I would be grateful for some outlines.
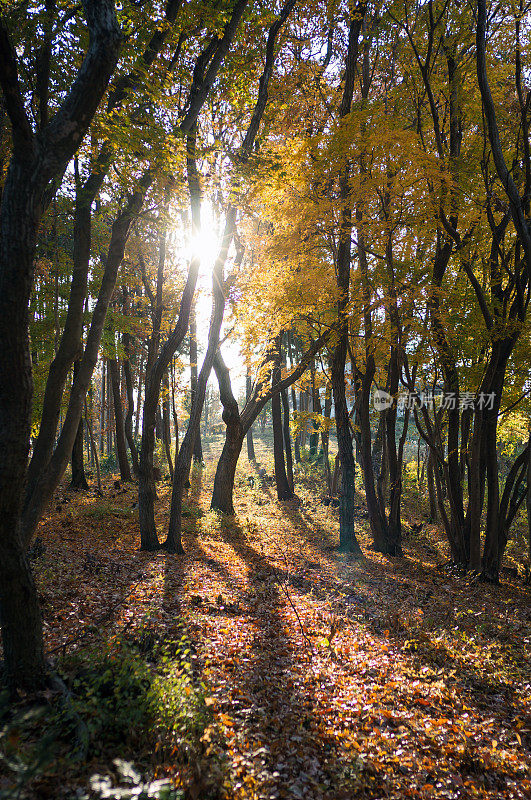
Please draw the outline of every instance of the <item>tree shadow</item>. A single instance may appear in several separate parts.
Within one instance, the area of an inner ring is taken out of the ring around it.
[[[182,603],[185,596],[185,575],[192,566],[196,569],[202,566],[214,573],[227,587],[234,588],[234,577],[221,561],[210,556],[205,550],[201,541],[204,532],[200,521],[203,517],[200,510],[203,487],[203,466],[199,463],[193,463],[190,476],[190,486],[183,498],[183,509],[182,538],[185,555],[166,554],[164,564],[164,579],[163,600],[164,606],[174,614],[181,616],[185,610]],[[219,607],[210,603],[208,598],[199,595],[191,599],[194,607],[204,612],[219,611]]]
[[[224,539],[248,568],[248,590],[244,600],[252,634],[247,651],[242,652],[231,676],[235,700],[228,706],[237,718],[238,743],[247,764],[241,771],[243,781],[249,769],[260,775],[260,796],[275,798],[323,798],[323,785],[330,782],[326,761],[337,743],[321,729],[312,684],[304,679],[311,666],[311,651],[304,658],[304,641],[294,658],[293,645],[288,634],[290,622],[283,613],[279,582],[279,570],[271,564],[268,558],[251,546],[241,526],[234,519],[224,519],[221,523]],[[347,797],[338,790],[334,797]]]
[[[339,581],[314,581],[296,573],[287,577],[291,585],[303,592],[311,591],[315,598],[332,600],[332,609],[348,622],[354,613],[383,644],[390,640],[401,650],[419,676],[427,666],[432,673],[450,675],[450,682],[458,686],[477,715],[506,725],[508,720],[526,714],[510,681],[496,675],[485,676],[480,659],[463,663],[445,642],[445,637],[455,637],[456,628],[475,640],[479,631],[486,651],[498,643],[507,654],[507,665],[514,660],[510,650],[515,644],[503,628],[501,616],[493,617],[489,606],[493,589],[483,584],[470,585],[466,579],[443,575],[438,567],[416,559],[418,545],[410,550],[406,543],[405,559],[377,556],[366,550],[363,561],[346,562],[333,557]],[[324,559],[330,560],[330,553],[322,545],[330,539],[330,534],[316,522],[303,516],[298,508],[283,503],[284,511],[292,522],[315,547]],[[493,591],[505,594],[505,602],[522,603],[522,593],[510,587],[498,587]],[[526,734],[526,725],[522,739],[531,744],[531,734]],[[470,624],[460,623],[461,614]],[[393,590],[385,593],[386,585]]]

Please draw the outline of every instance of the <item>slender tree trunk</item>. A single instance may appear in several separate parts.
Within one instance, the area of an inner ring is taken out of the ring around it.
[[[171,480],[173,481],[174,470],[173,465],[171,451],[170,409],[169,386],[169,377],[167,371],[164,378],[164,394],[162,407],[163,409],[163,438],[168,466]]]
[[[430,508],[429,519],[429,523],[436,523],[438,515],[437,510],[437,501],[434,470],[435,468],[435,458],[430,449],[428,457],[428,464],[427,475],[429,499]]]
[[[301,463],[300,442],[300,432],[298,432],[294,438],[294,454],[296,463]],[[297,405],[296,392],[295,387],[291,387],[292,404],[294,416],[297,411]],[[294,362],[290,359],[291,363]]]
[[[181,537],[182,515],[182,498],[185,485],[188,479],[194,450],[194,443],[197,439],[208,380],[218,352],[219,341],[225,306],[225,298],[223,289],[224,269],[230,247],[236,232],[236,208],[231,204],[226,213],[225,229],[220,250],[213,269],[212,293],[213,307],[209,330],[207,348],[195,388],[193,401],[191,406],[189,424],[176,460],[175,471],[173,483],[168,534],[164,547],[171,552],[183,552]],[[236,259],[240,264],[243,257],[243,248],[238,248]],[[218,356],[218,369],[223,370],[219,353]],[[228,381],[228,373],[225,381]]]
[[[106,396],[106,359],[103,357],[101,368],[101,380],[100,403],[99,426],[99,445],[102,458],[104,454],[105,428]]]
[[[324,464],[325,474],[329,496],[331,496],[332,484],[332,477],[329,458],[329,428],[321,430],[321,440],[324,457]],[[330,419],[332,402],[331,388],[327,383],[325,399],[324,417],[329,423]]]
[[[312,419],[311,424],[311,431],[309,439],[309,461],[312,462],[316,460],[318,456],[319,434],[319,427],[315,419]],[[320,402],[315,380],[315,363],[311,367],[311,378],[312,400],[312,413],[320,413]]]
[[[190,359],[190,403],[193,404],[197,391],[198,369],[197,332],[195,306],[194,305],[191,312],[190,319],[189,341]],[[200,426],[193,446],[193,459],[199,462],[203,461]]]
[[[281,392],[282,408],[283,440],[286,462],[286,473],[289,487],[292,493],[294,492],[293,456],[292,453],[290,423],[290,412],[287,391]]]
[[[340,550],[361,555],[361,550],[355,534],[354,508],[355,496],[355,471],[352,439],[345,390],[345,372],[348,343],[348,311],[350,284],[352,215],[350,201],[350,169],[347,161],[342,168],[339,180],[339,192],[341,200],[341,222],[337,255],[336,272],[337,285],[340,295],[338,302],[338,338],[332,355],[331,372],[339,455],[341,466],[341,488],[339,512],[340,522]],[[365,5],[360,4],[356,9],[358,13],[352,15],[349,28],[343,90],[339,113],[340,119],[350,114],[352,101],[358,54],[358,42],[366,9]]]
[[[234,513],[233,500],[234,478],[238,459],[246,433],[274,394],[288,388],[301,377],[313,357],[326,343],[330,337],[330,329],[314,342],[302,356],[298,366],[280,382],[266,391],[267,366],[271,364],[273,347],[268,348],[259,372],[263,377],[255,383],[252,394],[240,415],[237,402],[232,393],[229,373],[218,351],[214,364],[220,391],[220,399],[223,405],[223,419],[226,425],[226,440],[216,470],[211,508],[230,514]]]
[[[86,477],[84,468],[83,427],[83,417],[81,417],[79,423],[77,432],[72,450],[71,465],[72,474],[69,488],[77,490],[87,490],[89,487]]]
[[[137,393],[137,404],[134,433],[135,443],[138,439],[140,427],[140,421],[142,413],[142,400],[144,393],[144,378],[145,368],[144,355],[142,352],[140,359]],[[136,471],[138,474],[138,466]]]
[[[124,422],[124,430],[131,457],[134,476],[138,476],[138,454],[133,434],[134,397],[133,386],[133,382],[131,372],[131,360],[133,339],[129,333],[124,332],[122,338],[124,352],[123,369],[123,375],[125,382],[127,401],[127,410]],[[130,314],[130,307],[129,294],[126,288],[123,288],[123,311],[126,316]]]
[[[115,429],[116,437],[116,446],[120,472],[121,480],[125,482],[132,482],[132,477],[129,462],[127,456],[127,451],[124,420],[120,386],[120,369],[117,359],[109,359],[109,368],[111,380],[114,408]]]
[[[301,462],[300,443],[300,432],[298,431],[294,438],[294,456],[296,464]],[[293,335],[291,331],[287,335],[287,347],[290,363],[290,367],[292,367],[294,363],[293,344]],[[291,385],[291,394],[293,414],[294,420],[297,412],[297,403],[295,386]]]
[[[76,490],[88,490],[89,486],[86,479],[84,467],[83,446],[83,418],[81,415],[78,427],[72,450],[71,461],[71,479],[70,488]],[[79,367],[79,361],[74,362],[74,381],[77,375]]]
[[[114,426],[114,416],[112,396],[112,385],[110,364],[107,358],[107,385],[106,390],[108,399],[107,408],[106,428],[107,438],[107,455],[110,456],[117,451],[113,448],[113,443],[115,438],[114,433],[115,433]]]
[[[225,442],[216,469],[211,505],[212,509],[219,511],[228,515],[234,515],[233,492],[235,475],[237,464],[245,434],[242,427],[238,405],[232,391],[229,372],[220,355],[217,354],[214,364],[219,387],[220,399],[223,405],[223,420],[226,426]]]
[[[274,459],[275,477],[278,500],[282,501],[293,498],[293,493],[288,482],[286,471],[284,456],[281,403],[280,393],[276,393],[271,399],[272,409],[273,439],[274,451]],[[281,357],[281,340],[282,336],[280,333],[275,340],[275,356],[271,379],[273,385],[280,383],[281,373],[280,363]]]
[[[251,462],[255,462],[256,459],[253,438],[252,427],[250,427],[246,435],[247,451],[248,460]],[[252,385],[251,382],[251,378],[248,370],[247,369],[246,380],[246,401],[248,400],[251,394]]]
[[[529,429],[530,436],[528,444],[527,466],[526,475],[527,481],[526,500],[527,522],[527,534],[528,556],[531,569],[531,423]]]
[[[131,374],[131,370],[129,358],[126,358],[123,363],[123,372],[125,380],[127,399],[127,411],[124,423],[125,434],[131,457],[134,475],[138,475],[138,453],[133,433],[132,423],[134,412],[134,404],[133,383]]]
[[[50,367],[45,387],[39,432],[28,468],[28,477],[26,487],[26,502],[30,498],[39,477],[47,467],[52,455],[57,433],[62,401],[67,378],[70,368],[75,365],[82,353],[83,310],[86,301],[91,245],[91,206],[99,192],[105,176],[98,173],[90,175],[83,186],[78,182],[76,189],[73,236],[73,266],[67,314],[64,327],[55,356]],[[85,479],[83,474],[80,478],[80,488],[84,488]],[[80,427],[83,422],[80,416]],[[73,452],[76,448],[75,442]]]
[[[174,428],[175,442],[175,456],[177,457],[179,450],[179,428],[178,417],[175,402],[175,394],[176,390],[175,379],[175,362],[173,358],[170,372],[171,380],[171,400],[172,416]]]
[[[101,496],[102,490],[99,458],[96,443],[94,437],[86,400],[85,397],[84,411],[85,409],[85,421],[89,436],[89,439],[96,469],[98,491]]]

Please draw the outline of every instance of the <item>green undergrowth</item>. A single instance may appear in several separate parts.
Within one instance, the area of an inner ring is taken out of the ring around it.
[[[224,750],[221,735],[214,722],[206,688],[193,666],[192,647],[183,628],[171,639],[161,638],[149,624],[66,655],[56,666],[56,678],[52,689],[30,704],[22,702],[9,708],[5,699],[0,710],[0,797],[4,800],[23,800],[46,795],[46,787],[65,786],[53,796],[92,800],[96,798],[156,798],[170,800],[194,796],[196,776],[201,774],[201,797],[214,799],[224,779]],[[72,793],[65,793],[67,785]]]

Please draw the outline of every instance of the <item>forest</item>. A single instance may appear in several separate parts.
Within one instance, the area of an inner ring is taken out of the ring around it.
[[[523,799],[531,797],[531,214],[531,1],[511,0],[0,0],[0,799],[7,800],[126,798],[177,800]]]

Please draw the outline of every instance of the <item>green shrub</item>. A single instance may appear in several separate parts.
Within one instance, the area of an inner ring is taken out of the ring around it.
[[[119,636],[107,642],[83,648],[62,658],[57,668],[64,690],[53,696],[50,704],[31,712],[6,712],[4,716],[9,722],[0,723],[0,760],[12,784],[2,795],[2,800],[32,798],[32,783],[43,776],[77,769],[85,781],[84,764],[94,757],[109,763],[113,759],[118,780],[107,775],[92,775],[90,797],[115,798],[157,798],[161,800],[177,800],[183,795],[166,782],[147,780],[125,759],[134,755],[136,760],[151,762],[155,752],[159,761],[171,759],[189,772],[195,762],[206,761],[201,770],[206,774],[213,767],[210,786],[216,786],[222,770],[223,751],[212,739],[220,739],[209,706],[205,699],[205,687],[195,678],[190,664],[191,646],[186,635],[170,640],[164,640],[150,622],[132,634]],[[205,797],[214,795],[207,791]]]
[[[114,451],[106,456],[100,458],[100,469],[102,473],[107,474],[112,474],[116,472],[118,467],[116,455]]]

